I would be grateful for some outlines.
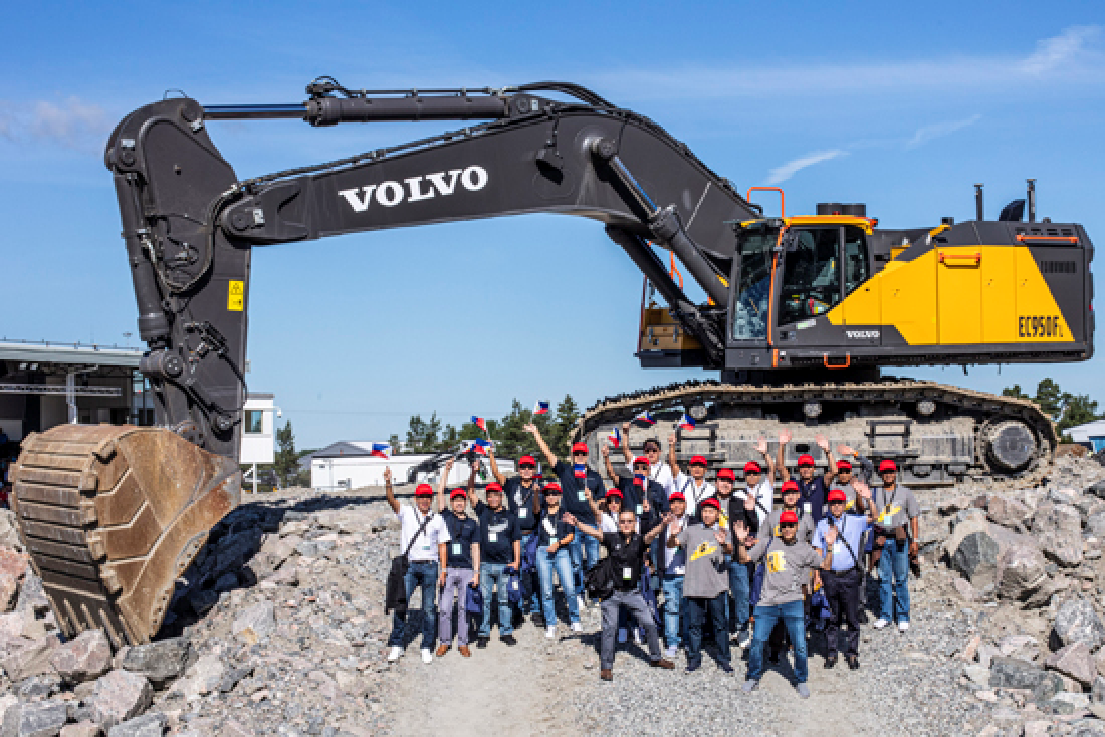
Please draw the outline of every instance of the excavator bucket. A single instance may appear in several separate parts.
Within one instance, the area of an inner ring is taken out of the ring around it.
[[[90,628],[103,628],[116,647],[148,643],[158,632],[174,593],[176,582],[206,541],[209,529],[240,502],[241,473],[233,461],[203,450],[168,430],[127,426],[93,426],[65,425],[27,437],[11,474],[13,485],[12,505],[21,535],[62,631],[70,637]]]

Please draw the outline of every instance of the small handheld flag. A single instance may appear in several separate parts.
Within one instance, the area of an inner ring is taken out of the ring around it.
[[[684,413],[679,423],[679,427],[686,430],[691,430],[695,429],[695,420],[691,417],[688,414]]]
[[[471,421],[476,426],[487,436],[488,432],[485,419],[477,416],[472,416]]]
[[[483,455],[487,455],[487,450],[492,444],[489,440],[483,439],[473,440],[465,441],[463,452],[473,451],[474,452]]]
[[[549,412],[550,403],[547,401],[536,401],[532,414],[535,416],[548,414]]]
[[[617,449],[621,447],[622,438],[619,428],[616,427],[611,430],[608,436],[609,443],[613,448]]]
[[[634,421],[649,426],[655,425],[656,421],[653,417],[650,412],[646,411],[640,414],[634,418]]]
[[[372,449],[370,455],[374,457],[384,458],[388,459],[391,452],[391,446],[387,443],[373,443]]]

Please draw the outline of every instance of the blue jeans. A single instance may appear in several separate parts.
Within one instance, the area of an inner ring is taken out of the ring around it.
[[[804,600],[799,600],[771,606],[756,606],[754,612],[754,628],[751,649],[748,661],[748,680],[758,680],[762,677],[764,670],[763,660],[764,650],[772,631],[779,620],[783,620],[788,631],[795,651],[794,670],[796,683],[805,683],[808,679],[808,658],[805,625],[805,607]]]
[[[411,562],[404,578],[408,601],[413,594],[415,588],[421,586],[422,592],[422,606],[423,620],[421,649],[433,649],[437,622],[435,597],[437,588],[439,566],[437,562]],[[403,637],[405,618],[401,618],[393,612],[393,627],[388,642],[389,646],[404,646]]]
[[[489,637],[491,628],[492,591],[493,586],[497,589],[498,611],[500,638],[513,633],[512,613],[509,603],[507,586],[508,577],[505,573],[508,564],[488,563],[480,563],[480,588],[483,601],[482,621],[478,633],[478,637]]]
[[[555,607],[552,577],[555,569],[567,600],[570,622],[575,623],[580,621],[579,609],[574,584],[571,557],[568,549],[562,547],[550,556],[547,547],[538,547],[536,560],[540,584],[543,615],[547,626],[555,626],[557,621]]]
[[[684,575],[665,575],[662,579],[662,591],[664,596],[663,615],[665,644],[669,649],[678,647],[681,639],[686,641],[685,616],[685,605],[683,595]]]
[[[708,616],[713,627],[714,641],[719,665],[729,666],[731,660],[728,630],[725,613],[726,592],[722,592],[713,598],[686,597],[687,625],[687,666],[698,666],[701,662],[701,649],[705,622]]]
[[[729,585],[734,604],[735,611],[730,617],[730,621],[735,622],[737,630],[745,630],[748,626],[750,611],[749,599],[750,595],[750,580],[749,565],[734,561],[729,568]]]
[[[523,614],[527,614],[540,611],[540,586],[538,576],[536,570],[528,573],[520,573],[523,586],[529,585],[531,594],[528,600],[524,600],[521,604],[521,610]],[[536,534],[536,530],[528,533],[524,533],[520,542],[523,552],[529,543],[531,538]]]
[[[897,599],[897,620],[909,622],[910,601],[908,587],[909,564],[908,555],[908,541],[889,537],[885,542],[879,564],[881,617],[891,622],[895,621],[894,597]]]
[[[574,591],[583,592],[584,588],[583,583],[584,572],[588,571],[598,563],[600,554],[600,540],[578,531],[569,546],[571,564],[574,577],[573,579]],[[584,564],[581,557],[584,551],[586,555],[586,564]],[[585,547],[585,551],[580,549]]]

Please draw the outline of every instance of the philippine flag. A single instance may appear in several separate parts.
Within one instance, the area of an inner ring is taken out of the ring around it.
[[[549,412],[550,403],[547,401],[536,401],[532,414],[535,416],[548,414]]]
[[[471,422],[487,435],[488,433],[485,419],[475,416],[471,416]]]
[[[373,443],[372,449],[370,455],[375,457],[388,459],[391,452],[391,446],[387,443]]]
[[[649,426],[655,425],[656,422],[650,412],[646,411],[640,414],[634,418],[634,421]]]
[[[691,417],[688,414],[684,413],[679,423],[679,427],[686,430],[691,430],[695,429],[695,420]]]
[[[621,448],[622,438],[619,428],[616,427],[611,430],[608,436],[609,444],[616,449]]]
[[[466,446],[467,444],[466,451],[470,450],[482,455],[487,455],[487,449],[492,445],[490,441],[483,439],[478,439],[473,441],[467,441]]]

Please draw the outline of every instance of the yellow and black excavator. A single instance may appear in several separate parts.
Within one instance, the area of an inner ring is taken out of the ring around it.
[[[140,366],[155,394],[156,427],[64,425],[26,439],[12,475],[18,525],[59,623],[67,634],[102,626],[116,645],[149,641],[160,628],[180,577],[207,539],[208,530],[240,501],[239,444],[246,393],[244,369],[252,248],[339,234],[533,212],[572,214],[598,220],[644,275],[638,357],[645,368],[701,366],[719,377],[603,399],[585,413],[575,432],[595,449],[609,431],[625,422],[647,417],[624,441],[637,448],[648,434],[677,433],[677,453],[706,455],[713,468],[744,466],[759,436],[793,432],[786,458],[805,452],[827,462],[812,438],[824,432],[872,457],[895,458],[910,485],[949,484],[970,474],[1018,478],[1045,470],[1057,444],[1053,423],[1031,402],[929,383],[880,377],[880,367],[1086,360],[1093,350],[1091,243],[1081,224],[1036,221],[1034,192],[1007,207],[997,221],[976,220],[903,230],[884,229],[857,204],[820,204],[816,215],[771,218],[654,122],[575,84],[548,82],[501,89],[355,90],[321,77],[307,86],[308,100],[287,105],[204,105],[191,98],[169,98],[138,108],[119,123],[107,143],[104,162],[114,177],[146,354]],[[336,161],[239,181],[208,136],[209,120],[295,118],[317,127],[372,121],[472,120],[470,127]],[[698,304],[681,287],[683,269],[708,296]]]

